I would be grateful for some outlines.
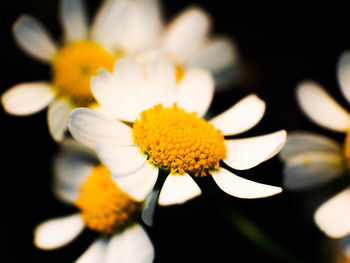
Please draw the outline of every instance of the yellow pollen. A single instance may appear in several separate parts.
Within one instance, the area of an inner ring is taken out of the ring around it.
[[[175,78],[177,83],[179,83],[182,79],[185,73],[185,70],[178,61],[174,55],[170,53],[166,53],[165,56],[166,56],[173,60],[175,68]]]
[[[104,68],[112,72],[114,63],[117,58],[111,55],[104,49],[96,43],[88,40],[82,40],[80,41],[64,45],[59,51],[52,62],[53,81],[54,85],[57,89],[58,96],[69,98],[76,106],[87,106],[93,102],[94,102],[93,96],[90,87],[90,80],[92,76],[96,74],[100,68]]]
[[[135,143],[139,145],[141,151],[149,157],[149,162],[162,169],[169,170],[171,174],[182,174],[187,173],[193,176],[204,176],[212,173],[213,170],[218,169],[220,160],[224,157],[226,153],[225,140],[220,130],[215,129],[213,125],[207,122],[202,118],[198,118],[195,113],[190,114],[179,108],[175,104],[170,108],[165,108],[161,105],[158,105],[141,113],[141,118],[136,120],[133,125],[133,138]]]
[[[119,189],[110,176],[110,171],[102,165],[92,167],[92,172],[86,181],[81,187],[81,191],[80,195],[74,204],[81,210],[80,214],[83,220],[90,229],[106,234],[112,234],[120,229],[130,222],[131,219],[140,211],[141,203],[137,202]]]

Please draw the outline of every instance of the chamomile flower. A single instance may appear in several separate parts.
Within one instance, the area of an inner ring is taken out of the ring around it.
[[[332,131],[344,133],[345,140],[343,145],[330,138],[313,133],[299,132],[291,133],[287,140],[286,144],[281,153],[281,157],[285,163],[284,174],[284,187],[291,189],[304,189],[322,184],[344,175],[349,177],[350,159],[350,137],[349,133],[350,125],[350,113],[342,107],[318,84],[312,81],[303,81],[297,88],[297,99],[301,108],[308,117],[317,124]],[[326,202],[318,208],[314,216],[316,224],[329,236],[333,238],[343,238],[344,247],[348,256],[350,256],[350,187],[347,188]],[[341,55],[338,64],[338,79],[341,90],[346,99],[350,102],[350,53],[347,52]]]
[[[103,165],[97,163],[93,154],[75,142],[64,142],[64,148],[56,159],[55,170],[54,190],[57,196],[65,202],[76,206],[80,211],[74,214],[44,221],[36,227],[34,233],[34,244],[39,248],[47,250],[58,248],[67,244],[73,240],[86,228],[101,234],[76,262],[137,262],[142,263],[153,262],[154,256],[154,249],[152,244],[143,228],[134,221],[136,215],[141,211],[142,203],[136,201],[118,188],[111,178],[109,170]]]
[[[60,45],[56,43],[42,24],[30,15],[23,15],[13,24],[13,34],[17,43],[26,53],[39,60],[50,65],[52,73],[52,79],[48,82],[42,81],[22,83],[14,86],[4,93],[2,97],[2,104],[8,113],[21,116],[35,113],[48,106],[48,122],[49,130],[53,138],[58,141],[62,139],[67,128],[70,111],[76,107],[92,107],[96,106],[90,87],[90,79],[101,67],[112,71],[114,63],[117,59],[145,46],[149,40],[157,33],[159,22],[153,22],[158,20],[158,16],[154,12],[156,4],[151,0],[132,1],[128,0],[106,0],[97,14],[90,28],[88,25],[86,12],[82,0],[61,0],[60,18],[64,33],[64,42]],[[149,37],[141,39],[131,37],[138,34],[140,25],[142,25],[142,33]]]
[[[102,71],[92,79],[92,90],[96,99],[110,115],[84,108],[76,109],[71,114],[69,128],[73,137],[85,145],[96,148],[99,157],[110,170],[115,181],[121,189],[137,200],[143,199],[150,193],[159,177],[165,180],[159,195],[159,204],[164,205],[180,204],[201,194],[201,190],[192,177],[211,176],[219,187],[228,194],[242,198],[258,198],[274,195],[281,192],[282,188],[254,182],[237,176],[222,165],[224,162],[236,170],[245,170],[253,167],[277,154],[284,144],[287,134],[283,130],[266,135],[243,139],[225,139],[225,135],[239,134],[256,125],[264,114],[265,103],[255,95],[248,96],[223,113],[208,121],[203,118],[212,100],[214,87],[213,79],[208,71],[196,68],[186,71],[181,81],[177,83],[173,60],[162,57],[156,61],[145,71],[131,59],[121,59],[116,62],[114,72]]]

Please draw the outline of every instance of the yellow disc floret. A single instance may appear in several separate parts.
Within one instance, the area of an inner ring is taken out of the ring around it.
[[[64,45],[53,59],[52,64],[53,79],[54,85],[57,89],[58,96],[70,98],[72,102],[78,106],[87,106],[94,101],[90,86],[90,80],[92,76],[96,74],[100,68],[104,68],[110,71],[112,71],[116,57],[111,55],[104,49],[96,43],[88,40],[82,40],[80,41]]]
[[[130,222],[130,221],[141,208],[141,203],[137,202],[119,189],[110,176],[110,171],[103,165],[93,167],[92,172],[86,181],[82,186],[80,195],[74,204],[81,210],[80,214],[83,220],[90,229],[106,234],[112,234],[123,227]]]
[[[187,173],[194,176],[204,176],[211,173],[219,167],[219,163],[226,153],[225,140],[220,130],[215,129],[213,125],[209,123],[202,118],[198,118],[195,113],[188,113],[183,110],[178,108],[175,103],[172,108],[165,108],[161,105],[158,105],[141,113],[141,118],[136,120],[133,125],[133,138],[136,144],[138,144],[142,152],[148,156],[150,162],[161,169],[168,170],[173,174],[177,173],[182,174]]]

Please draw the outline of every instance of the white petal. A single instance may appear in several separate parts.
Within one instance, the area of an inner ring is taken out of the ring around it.
[[[105,263],[116,263],[114,262],[123,263],[149,263],[153,262],[154,258],[154,249],[152,244],[146,232],[141,226],[137,224],[133,224],[122,232],[114,235],[111,239],[108,245]]]
[[[117,45],[118,39],[123,37],[127,28],[127,24],[128,17],[131,1],[115,0],[106,0],[101,7],[96,15],[92,25],[91,32],[91,38],[95,41],[99,43],[110,52],[114,52],[118,47]]]
[[[130,128],[126,125],[102,113],[88,109],[84,108],[80,108],[72,111],[69,122],[69,129],[73,137],[80,142],[85,145],[93,148],[96,146],[96,142],[111,144],[122,145],[133,145],[132,136],[132,132]]]
[[[41,23],[34,18],[27,15],[23,15],[14,23],[13,27],[13,31],[14,37],[18,45],[26,52],[30,55],[45,62],[49,62],[53,57],[57,51],[57,48],[51,37]]]
[[[137,65],[133,60],[129,59],[120,59],[116,62],[113,74],[110,74],[108,71],[100,70],[98,75],[92,78],[91,85],[92,91],[96,99],[101,105],[104,108],[117,118],[120,119],[132,122],[139,116],[139,113],[145,109],[150,107],[150,102],[147,98],[150,92],[145,89],[144,75],[139,65]]]
[[[141,153],[138,146],[128,146],[110,145],[97,143],[96,150],[99,157],[104,164],[109,168],[111,172],[114,176],[118,176],[127,175],[136,172],[146,161],[147,156]]]
[[[81,233],[85,226],[79,214],[76,214],[68,216],[48,220],[40,224],[35,228],[34,233],[34,242],[36,247],[43,249],[53,249],[58,248],[65,245],[70,242],[74,239]]]
[[[118,38],[118,43],[126,50],[131,53],[136,53],[134,52],[140,51],[141,53],[156,41],[158,41],[159,37],[162,27],[162,23],[160,13],[160,6],[158,0],[138,0],[133,2],[134,3],[130,9],[126,29],[123,37]]]
[[[178,16],[169,26],[167,30],[165,35],[164,40],[165,49],[170,53],[174,55],[181,64],[185,62],[199,47],[205,40],[210,28],[210,20],[207,14],[202,10],[198,8],[189,8]]]
[[[4,107],[7,112],[11,114],[18,115],[27,115],[35,113],[39,111],[48,106],[53,99],[54,98],[54,94],[51,89],[49,84],[42,82],[34,82],[32,83],[23,83],[12,87],[3,94],[1,99]]]
[[[112,176],[115,182],[121,190],[129,195],[133,198],[138,201],[143,201],[152,190],[157,180],[158,174],[158,169],[153,166],[147,162],[145,162],[142,167],[137,170],[133,173],[125,176]]]
[[[287,135],[285,131],[281,130],[267,135],[259,136],[243,139],[238,139],[226,140],[225,143],[227,151],[224,161],[226,163],[233,168],[238,170],[242,170],[249,169],[271,158],[280,151],[284,144],[286,140]]]
[[[289,189],[302,189],[310,187],[314,187],[325,183],[338,177],[342,175],[345,170],[345,166],[342,155],[338,153],[310,151],[308,151],[295,155],[287,160],[283,173],[284,175],[284,186]]]
[[[317,210],[314,217],[315,221],[319,228],[323,231],[329,236],[333,238],[340,238],[350,234],[350,188],[347,189],[338,194],[320,206]]]
[[[68,145],[67,141],[62,142],[63,148],[59,153],[59,154],[55,156],[54,163],[54,180],[53,189],[58,198],[65,202],[69,203],[73,203],[77,199],[80,192],[79,185],[86,180],[87,176],[92,173],[92,166],[94,163],[94,155],[85,148],[77,148],[76,141],[71,140],[76,144],[70,143]]]
[[[218,129],[222,130],[223,135],[233,135],[241,133],[248,130],[256,125],[261,119],[265,111],[265,102],[260,99],[254,94],[246,97],[241,100],[232,107],[227,110],[219,115],[213,118],[210,122]]]
[[[203,46],[194,53],[190,60],[186,64],[187,67],[197,67],[204,68],[214,73],[223,70],[236,62],[238,55],[234,44],[232,40],[225,38],[218,38],[209,41]]]
[[[228,194],[236,197],[249,199],[256,198],[261,198],[270,196],[275,195],[282,192],[282,188],[268,185],[255,182],[242,178],[223,168],[220,168],[218,171],[214,172],[212,176],[217,185],[225,192]]]
[[[60,17],[62,25],[64,30],[65,36],[65,40],[68,42],[72,42],[80,40],[86,38],[88,30],[87,27],[87,21],[86,12],[84,4],[81,0],[62,0],[61,3]]]
[[[149,93],[154,97],[152,103],[154,104],[152,105],[161,104],[166,107],[170,107],[174,101],[175,95],[176,80],[175,75],[175,67],[174,63],[170,58],[161,57],[155,61],[150,65],[149,74]]]
[[[187,70],[183,78],[177,87],[176,92],[176,102],[178,103],[178,107],[183,109],[189,112],[197,112],[197,116],[203,116],[207,111],[211,103],[213,97],[214,91],[214,82],[212,77],[209,72],[201,69],[193,69]]]
[[[308,152],[313,151],[319,151],[336,153],[340,153],[341,147],[339,143],[327,137],[320,135],[308,132],[289,132],[288,134],[286,143],[280,153],[280,157],[285,161],[294,156],[295,155],[308,151]]]
[[[350,101],[350,52],[348,51],[342,54],[339,59],[337,68],[338,78],[339,83],[342,93],[349,103]]]
[[[344,250],[346,256],[350,258],[350,235],[348,235],[342,239],[342,242]]]
[[[102,238],[97,238],[90,246],[76,261],[78,263],[100,263],[104,262],[108,243],[106,239]]]
[[[182,175],[169,175],[166,179],[161,190],[158,202],[161,205],[165,206],[169,205],[182,204],[189,200],[198,196],[201,194],[201,190],[191,176],[187,174]]]
[[[297,98],[300,106],[307,116],[320,126],[336,131],[345,132],[350,126],[350,114],[335,101],[321,86],[314,82],[306,81],[299,84],[297,88]]]
[[[47,119],[48,117],[48,125],[51,136],[57,141],[61,141],[64,137],[66,130],[67,132],[68,126],[69,116],[73,108],[69,103],[68,101],[62,100],[57,100],[55,101],[49,105]]]

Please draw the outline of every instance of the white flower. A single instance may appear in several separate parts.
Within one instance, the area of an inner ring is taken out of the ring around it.
[[[194,68],[187,71],[180,82],[176,82],[173,61],[165,58],[160,58],[144,72],[132,59],[121,59],[116,62],[113,74],[100,70],[100,74],[92,79],[92,90],[96,99],[110,114],[109,115],[83,108],[74,110],[71,114],[69,128],[74,138],[90,147],[96,148],[99,157],[110,170],[115,181],[121,189],[137,200],[145,198],[152,190],[158,177],[158,171],[165,181],[160,193],[159,204],[163,205],[180,204],[202,193],[192,177],[210,175],[221,189],[231,195],[242,198],[258,198],[274,195],[281,192],[282,188],[258,183],[240,177],[218,164],[223,162],[237,170],[249,169],[269,159],[279,152],[285,141],[287,133],[283,130],[266,135],[243,139],[223,139],[225,135],[239,134],[255,126],[262,117],[265,110],[265,103],[254,94],[243,99],[231,108],[207,122],[202,117],[206,112],[212,100],[214,85],[211,75],[206,70]]]
[[[303,81],[297,88],[297,99],[301,108],[307,116],[317,124],[330,130],[346,134],[345,145],[341,145],[337,142],[329,138],[317,134],[302,132],[291,133],[288,137],[286,144],[282,151],[280,156],[285,163],[284,174],[284,187],[291,189],[304,189],[323,184],[340,176],[349,173],[350,157],[350,138],[349,134],[350,122],[350,113],[341,106],[317,83],[310,81]],[[338,238],[344,237],[344,245],[347,255],[350,256],[350,246],[349,242],[350,228],[350,189],[349,187],[319,207],[315,214],[315,222],[329,237]],[[347,52],[341,55],[338,64],[338,79],[342,93],[349,103],[350,101],[350,53]]]
[[[88,106],[92,107],[96,106],[90,89],[90,77],[95,74],[101,66],[112,71],[115,60],[120,57],[125,56],[149,44],[149,39],[154,39],[160,29],[157,3],[153,0],[141,0],[137,1],[125,0],[106,0],[96,15],[90,28],[87,21],[87,15],[82,0],[62,0],[60,8],[60,19],[64,33],[62,46],[56,43],[42,24],[30,15],[23,15],[13,24],[13,33],[16,42],[26,53],[39,60],[50,65],[53,76],[50,82],[43,81],[22,83],[14,86],[4,93],[2,97],[2,104],[8,113],[16,115],[29,115],[37,112],[48,106],[48,124],[51,135],[57,141],[62,140],[67,129],[69,114],[74,107]],[[140,40],[140,26],[145,37]]]
[[[111,179],[107,169],[100,165],[96,166],[94,154],[75,142],[69,141],[63,143],[63,149],[56,158],[55,163],[55,171],[54,190],[58,198],[69,204],[74,204],[81,209],[79,213],[52,219],[43,222],[36,227],[34,233],[34,244],[39,248],[47,250],[58,248],[67,244],[73,240],[87,227],[103,234],[94,241],[91,245],[79,258],[76,262],[121,262],[144,263],[153,262],[154,256],[154,248],[148,236],[142,227],[133,221],[130,212],[134,213],[142,206],[120,191]],[[123,215],[125,219],[121,219],[117,215]],[[115,206],[112,206],[110,202],[114,202]]]

